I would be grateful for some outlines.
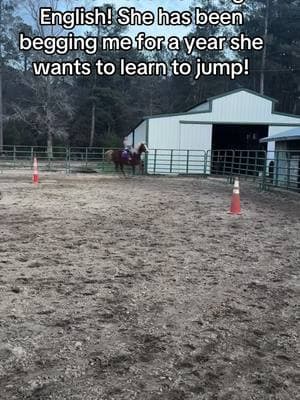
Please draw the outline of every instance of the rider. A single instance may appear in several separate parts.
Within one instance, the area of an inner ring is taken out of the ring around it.
[[[131,161],[132,158],[131,147],[130,145],[127,145],[124,150],[125,151],[127,152],[127,157],[128,161]]]
[[[131,161],[132,157],[132,153],[131,152],[132,146],[128,144],[128,139],[129,138],[125,137],[123,142],[124,146],[124,148],[123,152],[127,153],[126,154],[126,157],[128,161]]]

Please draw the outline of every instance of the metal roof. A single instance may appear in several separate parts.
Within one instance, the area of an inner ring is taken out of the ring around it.
[[[278,133],[268,137],[264,138],[260,140],[260,143],[264,143],[274,141],[283,141],[296,140],[300,140],[300,127],[298,127],[282,132]]]

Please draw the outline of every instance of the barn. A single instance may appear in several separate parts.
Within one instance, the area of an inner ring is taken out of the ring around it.
[[[261,143],[275,143],[275,148],[272,175],[271,173],[272,184],[276,186],[284,187],[288,189],[299,190],[300,188],[300,125],[298,128],[288,129],[267,137],[260,140]]]
[[[181,113],[157,115],[144,117],[128,136],[128,143],[135,144],[144,140],[150,149],[146,167],[148,173],[168,174],[189,173],[210,173],[210,166],[207,160],[212,152],[219,150],[262,150],[275,151],[274,142],[260,143],[260,139],[280,133],[289,129],[300,127],[300,116],[285,114],[275,111],[277,100],[247,89],[238,89],[221,95],[209,98],[191,109]]]

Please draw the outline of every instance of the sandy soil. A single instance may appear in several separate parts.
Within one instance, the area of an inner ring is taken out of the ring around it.
[[[38,187],[31,185],[30,176],[15,176],[10,180],[3,174],[0,178],[1,199],[0,204],[1,231],[0,256],[0,399],[4,399],[153,400],[239,400],[262,399],[291,400],[300,399],[299,315],[300,217],[300,196],[284,193],[259,193],[255,187],[241,182],[243,216],[228,215],[232,186],[216,180],[188,178],[115,177],[46,175]]]

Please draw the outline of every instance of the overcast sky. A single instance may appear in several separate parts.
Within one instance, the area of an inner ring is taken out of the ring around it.
[[[192,4],[192,0],[117,0],[107,1],[98,0],[98,5],[102,5],[104,3],[111,3],[115,4],[116,8],[125,7],[134,7],[139,10],[145,11],[150,10],[154,13],[158,7],[162,7],[169,11],[173,11],[175,10],[180,11],[189,10],[189,8]],[[128,32],[132,35],[134,35],[141,31],[143,31],[149,34],[157,36],[158,35],[171,36],[175,35],[180,36],[187,34],[190,30],[189,28],[180,26],[158,26],[154,25],[152,26],[144,27],[138,26],[130,27]]]

